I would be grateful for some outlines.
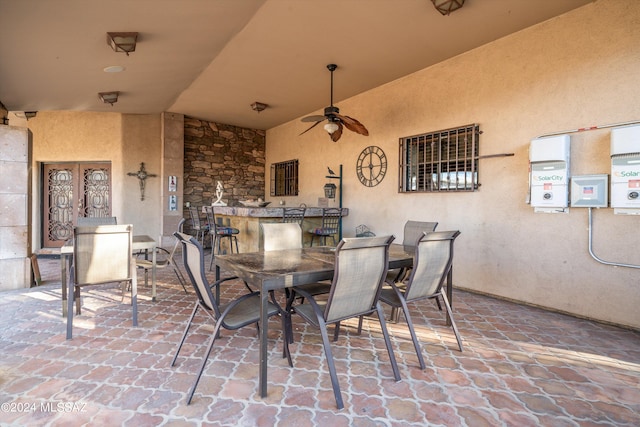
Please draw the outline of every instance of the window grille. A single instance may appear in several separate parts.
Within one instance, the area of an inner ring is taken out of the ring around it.
[[[400,138],[400,192],[408,193],[415,192],[449,192],[474,191],[478,189],[478,152],[480,131],[478,123],[465,126],[407,137]]]
[[[271,164],[271,177],[270,196],[298,196],[298,159]]]

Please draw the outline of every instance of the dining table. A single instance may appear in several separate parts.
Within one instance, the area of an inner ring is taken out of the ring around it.
[[[152,301],[156,301],[156,250],[157,244],[154,239],[147,235],[134,235],[132,238],[132,249],[134,252],[139,251],[144,251],[147,258],[151,250],[152,266],[152,280]],[[68,239],[60,249],[61,270],[62,311],[63,315],[65,318],[67,314],[67,278],[68,260],[73,254],[73,239]],[[148,285],[146,275],[145,276],[145,285]]]
[[[216,280],[220,280],[222,272],[235,276],[243,280],[253,288],[259,290],[261,303],[259,337],[260,346],[259,365],[259,388],[261,397],[267,397],[267,339],[268,333],[267,310],[270,290],[284,289],[325,280],[331,280],[334,272],[335,254],[336,247],[326,246],[317,246],[295,249],[216,255],[214,260]],[[388,268],[408,268],[412,267],[415,246],[396,244],[390,244]],[[452,304],[451,272],[447,281],[447,296]]]

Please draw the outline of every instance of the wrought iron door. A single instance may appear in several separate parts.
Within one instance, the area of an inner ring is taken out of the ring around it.
[[[44,164],[43,169],[43,187],[44,191],[43,212],[43,247],[61,247],[65,241],[72,237],[73,227],[77,222],[77,217],[106,217],[111,216],[111,165],[108,161],[103,163],[66,163]]]

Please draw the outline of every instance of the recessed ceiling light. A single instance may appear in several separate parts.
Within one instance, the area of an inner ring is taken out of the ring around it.
[[[125,67],[119,65],[117,66],[109,66],[103,69],[104,72],[110,73],[114,73],[121,72],[125,70]]]

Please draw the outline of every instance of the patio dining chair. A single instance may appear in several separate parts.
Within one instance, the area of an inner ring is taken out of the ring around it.
[[[235,277],[224,278],[210,284],[205,274],[203,249],[198,240],[193,237],[180,233],[173,233],[182,243],[184,265],[194,289],[197,299],[171,364],[174,366],[183,344],[192,325],[196,313],[200,310],[208,315],[215,324],[208,347],[205,353],[197,376],[188,396],[187,404],[190,404],[211,352],[221,329],[236,330],[251,324],[257,324],[260,317],[260,292],[249,292],[225,304],[221,304],[211,288],[219,288],[222,282],[235,279]],[[283,314],[282,309],[275,302],[269,301],[267,311],[267,317]],[[286,335],[285,328],[285,315],[282,319],[283,335]],[[291,362],[287,347],[283,356],[287,356],[290,366]]]
[[[186,286],[186,281],[182,273],[174,259],[175,254],[180,244],[180,242],[177,238],[171,251],[161,247],[156,248],[156,269],[172,268],[180,284],[186,293],[188,293]],[[148,273],[153,267],[153,260],[139,258],[141,254],[136,257],[136,267],[144,269],[145,279],[145,283],[148,283]],[[178,231],[181,231],[186,220],[183,217],[178,224]]]
[[[317,237],[322,240],[322,245],[326,245],[326,238],[331,236],[334,247],[336,243],[335,235],[339,233],[339,226],[342,215],[343,208],[323,208],[322,215],[321,226],[308,231],[311,233],[311,239],[310,246],[313,246],[314,238]]]
[[[304,220],[306,209],[305,207],[283,207],[283,212],[282,223],[297,223],[302,229],[302,224]]]
[[[416,246],[417,241],[421,238],[424,232],[434,232],[439,222],[430,222],[407,220],[405,224],[402,244],[406,246]],[[387,281],[396,282],[401,282],[406,276],[410,269],[406,268],[400,268],[398,269],[390,269],[387,275]],[[440,307],[439,302],[438,305]]]
[[[262,230],[264,251],[271,251],[293,249],[298,249],[302,248],[302,231],[299,225],[295,223],[261,223],[260,225]],[[318,282],[310,284],[297,286],[298,288],[314,296],[328,293],[331,287],[331,282]],[[287,289],[286,289],[287,300],[295,295]],[[291,331],[291,323],[287,317],[287,332]],[[289,339],[292,343],[293,335],[289,334]],[[284,312],[289,316],[289,311]]]
[[[377,314],[396,382],[401,379],[387,329],[382,308],[378,300],[383,282],[388,268],[389,246],[394,236],[379,236],[381,237],[347,238],[340,241],[336,248],[334,274],[328,298],[324,301],[317,301],[314,296],[297,287],[292,288],[294,293],[305,298],[305,303],[288,305],[287,309],[292,309],[311,325],[319,328],[330,374],[334,395],[338,409],[342,409],[344,406],[327,331],[327,325],[335,323],[334,339],[338,337],[340,322],[350,318],[373,314]],[[289,340],[285,339],[285,345],[288,346]]]
[[[216,220],[214,208],[213,206],[206,206],[204,207],[209,227],[209,233],[211,237],[211,257],[209,269],[210,271],[212,269],[215,249],[217,246],[217,253],[219,254],[221,250],[221,242],[224,238],[228,240],[230,253],[233,253],[233,245],[235,242],[236,253],[239,253],[238,246],[237,236],[239,233],[239,229],[232,227],[219,225]]]
[[[401,287],[398,283],[392,283],[387,287],[383,288],[379,300],[396,308],[402,308],[417,355],[421,369],[425,369],[421,348],[408,308],[408,304],[417,302],[426,299],[442,298],[458,344],[459,350],[463,351],[462,341],[452,315],[451,307],[445,292],[442,291],[444,283],[452,267],[454,241],[461,232],[456,230],[438,232],[424,233],[417,243],[412,270]]]
[[[114,282],[123,284],[122,288],[124,292],[126,282],[130,282],[133,326],[137,326],[137,280],[135,272],[135,262],[132,255],[132,231],[133,225],[111,225],[75,227],[73,233],[73,263],[68,280],[67,321],[67,339],[72,339],[73,319],[73,303],[75,299],[78,314],[80,314],[80,287],[103,284]]]
[[[200,241],[204,247],[204,243],[205,235],[209,232],[210,224],[202,222],[199,210],[197,206],[191,206],[188,208],[189,212],[191,221],[191,230],[195,235],[196,239]]]

